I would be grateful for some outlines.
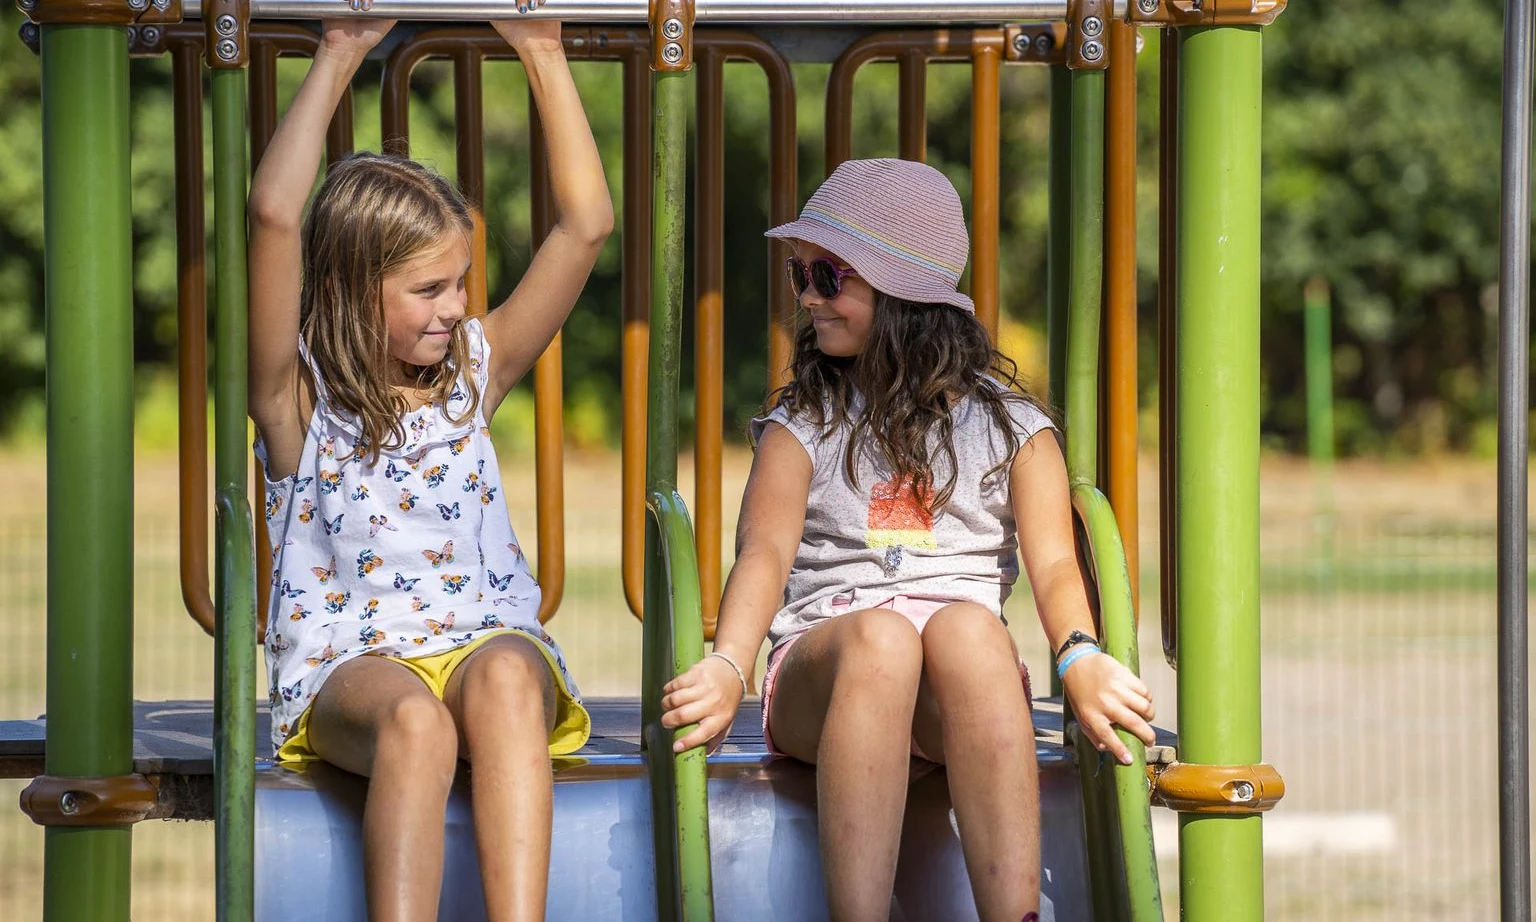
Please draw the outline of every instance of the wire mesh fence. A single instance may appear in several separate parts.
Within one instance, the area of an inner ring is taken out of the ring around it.
[[[1265,469],[1261,568],[1264,755],[1287,779],[1287,797],[1265,820],[1266,903],[1272,920],[1483,920],[1496,917],[1497,861],[1494,743],[1494,543],[1490,468],[1461,476],[1472,502],[1410,502],[1420,490],[1447,490],[1436,472],[1400,470],[1396,502],[1371,500],[1378,472],[1336,484],[1337,507],[1332,513],[1308,491],[1297,502],[1295,477]],[[625,609],[619,569],[617,458],[570,459],[565,602],[551,627],[588,695],[634,694],[640,681],[639,624]],[[173,463],[141,460],[135,539],[135,688],[138,699],[211,697],[212,644],[182,611],[177,572]],[[9,589],[10,641],[0,653],[0,718],[34,717],[44,711],[45,529],[41,501],[0,511],[0,583]],[[133,917],[177,922],[214,917],[212,825],[145,822],[133,834]],[[13,807],[24,781],[0,781],[0,857],[0,919],[41,919],[43,833]],[[1156,613],[1155,519],[1143,521],[1143,667],[1158,703],[1160,724],[1177,729],[1174,677],[1161,657]],[[1037,676],[1050,667],[1025,591],[1010,610],[1010,625]],[[1154,820],[1171,918],[1177,915],[1177,818],[1159,809]],[[513,520],[533,545],[532,475],[507,467]],[[41,465],[0,458],[0,472],[17,473],[27,496],[43,496]],[[746,459],[728,461],[726,495],[739,495]],[[685,463],[682,495],[692,499]]]

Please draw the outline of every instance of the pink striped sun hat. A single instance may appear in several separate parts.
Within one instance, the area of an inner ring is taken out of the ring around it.
[[[968,258],[969,241],[960,199],[951,182],[938,170],[919,162],[885,158],[846,161],[838,166],[806,203],[798,220],[767,230],[767,237],[796,239],[818,244],[844,261],[876,290],[908,302],[948,304],[974,314],[974,301],[957,289]]]

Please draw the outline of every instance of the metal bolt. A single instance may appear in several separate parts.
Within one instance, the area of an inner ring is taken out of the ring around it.
[[[1244,803],[1251,801],[1254,795],[1254,786],[1249,781],[1238,781],[1233,786],[1232,790],[1234,798],[1237,802]]]
[[[1082,47],[1082,56],[1085,61],[1092,62],[1098,61],[1104,53],[1104,49],[1101,43],[1096,41],[1088,41]]]
[[[228,14],[224,14],[219,16],[216,20],[215,25],[215,29],[218,34],[224,36],[233,36],[237,30],[238,25],[234,17]]]
[[[586,43],[586,39],[580,36],[572,37],[572,44],[574,48],[581,49],[585,47]]]
[[[239,48],[236,42],[230,39],[225,39],[218,42],[215,49],[217,55],[221,60],[228,61],[234,61],[238,56],[239,52]]]
[[[18,0],[18,4],[21,10],[25,12],[32,12],[36,7],[38,0]]]
[[[1096,37],[1102,33],[1103,29],[1103,21],[1097,17],[1090,16],[1084,19],[1082,26],[1082,30],[1083,34],[1089,37]]]
[[[1034,38],[1034,49],[1040,56],[1048,56],[1054,46],[1054,37],[1048,33],[1042,33]]]
[[[1150,16],[1155,14],[1159,7],[1159,0],[1137,0],[1137,8],[1144,14]]]
[[[163,11],[169,8],[170,0],[152,0],[152,4],[157,9]]]
[[[147,8],[149,0],[127,0],[129,8],[136,11],[141,11]]]
[[[158,26],[143,26],[140,32],[140,38],[143,43],[148,46],[153,46],[158,45],[161,39],[161,32]]]
[[[1031,43],[1030,37],[1026,33],[1020,32],[1013,37],[1013,48],[1016,54],[1024,55],[1028,53]]]
[[[662,58],[666,63],[674,65],[678,64],[683,58],[683,50],[680,44],[674,43],[667,43],[662,50]]]
[[[60,796],[59,803],[59,811],[65,815],[74,815],[78,813],[80,808],[79,799],[75,793],[67,791]]]
[[[25,44],[32,46],[37,43],[39,36],[39,32],[38,28],[34,23],[28,22],[24,22],[21,26],[19,32],[19,36]]]
[[[662,26],[662,33],[664,37],[670,40],[676,40],[683,34],[683,25],[679,19],[671,18],[665,21]]]

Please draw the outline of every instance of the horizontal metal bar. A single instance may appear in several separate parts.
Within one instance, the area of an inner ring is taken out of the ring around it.
[[[731,0],[698,0],[695,17],[699,23],[727,24],[844,23],[992,23],[1064,20],[1068,12],[1068,0],[977,0],[941,5],[913,0]],[[556,0],[530,13],[518,14],[518,0],[376,0],[368,12],[345,11],[333,0],[250,0],[250,14],[253,19],[316,19],[341,15],[410,20],[485,21],[489,19],[525,17],[586,22],[647,22],[650,0]],[[184,18],[198,18],[201,14],[201,0],[183,0]],[[1125,16],[1127,0],[1111,0],[1111,16]]]

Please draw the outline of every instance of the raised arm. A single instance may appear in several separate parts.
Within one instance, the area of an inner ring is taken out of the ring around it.
[[[744,494],[737,535],[737,556],[724,589],[714,647],[749,674],[773,618],[782,603],[784,590],[801,541],[812,472],[810,457],[792,434],[778,424],[770,424],[761,439]],[[728,732],[744,691],[733,667],[717,657],[708,657],[664,687],[662,725],[671,728],[697,722],[698,726],[674,746],[679,751],[708,742],[714,749]]]
[[[1010,492],[1020,550],[1043,628],[1054,654],[1075,630],[1092,635],[1094,628],[1083,574],[1077,558],[1066,466],[1053,430],[1039,432],[1017,453],[1010,469]],[[1061,681],[1081,727],[1099,750],[1111,752],[1120,762],[1130,763],[1130,753],[1113,730],[1113,724],[1123,727],[1150,745],[1156,740],[1148,722],[1155,716],[1148,689],[1142,681],[1110,655],[1090,655],[1073,662]]]
[[[303,389],[297,387],[299,362],[296,346],[299,334],[302,267],[300,231],[303,211],[319,167],[326,130],[337,105],[364,56],[389,30],[393,22],[358,18],[324,22],[322,39],[307,75],[266,149],[252,182],[248,208],[248,261],[250,303],[249,388],[250,414],[268,447],[275,474],[282,475],[301,449],[306,408],[299,406]]]
[[[484,327],[491,346],[490,382],[484,405],[489,418],[511,387],[529,370],[555,336],[572,309],[613,226],[613,208],[599,154],[561,46],[559,22],[493,22],[494,26],[515,50],[526,71],[533,98],[543,127],[555,210],[555,225],[533,258],[525,275],[505,302],[485,318]]]

